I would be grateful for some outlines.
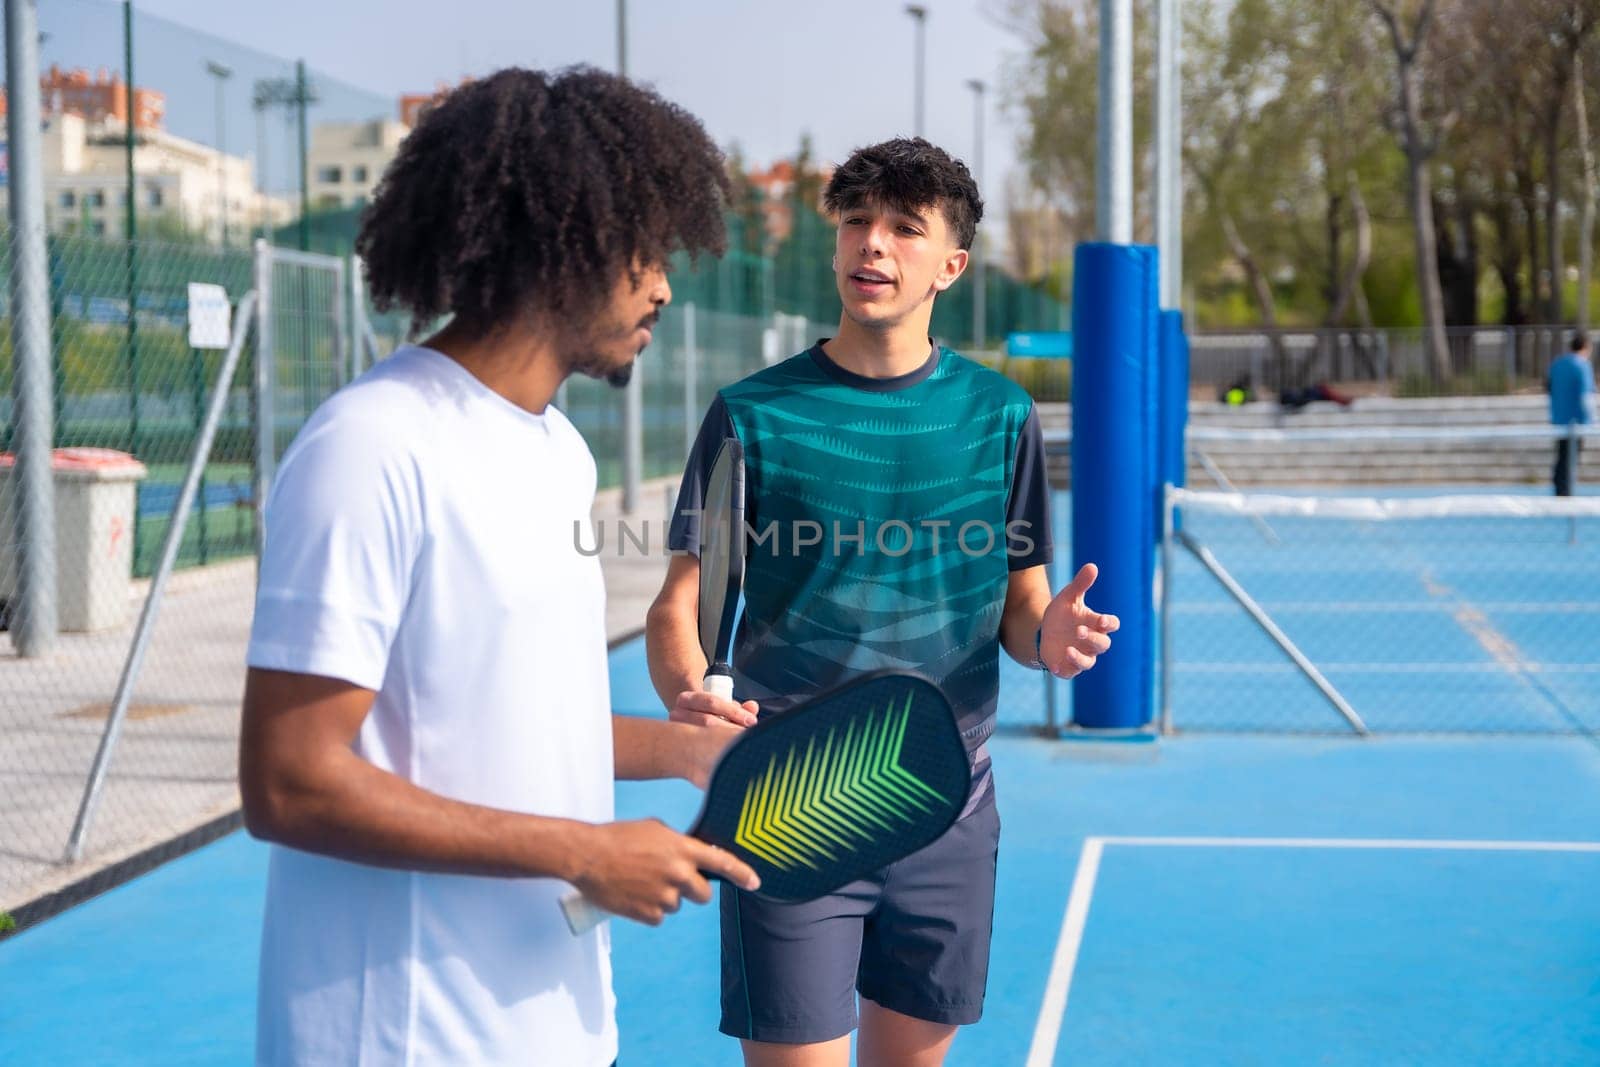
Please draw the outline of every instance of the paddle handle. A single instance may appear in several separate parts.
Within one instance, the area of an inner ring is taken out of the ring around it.
[[[611,917],[611,913],[591,902],[578,891],[574,890],[562,897],[560,904],[568,925],[574,936],[580,936],[590,931],[600,923]],[[733,699],[733,680],[730,667],[723,662],[712,665],[704,677],[703,686],[706,692],[727,699]]]
[[[707,672],[703,680],[703,687],[706,692],[730,701],[733,697],[733,680],[730,668],[725,664],[718,663],[713,665]]]

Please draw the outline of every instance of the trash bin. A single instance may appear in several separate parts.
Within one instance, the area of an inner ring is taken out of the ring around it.
[[[124,622],[129,614],[136,485],[146,474],[145,466],[128,453],[102,448],[62,448],[52,452],[52,477],[54,485],[58,582],[58,625],[63,632],[84,632],[114,627]],[[0,599],[13,600],[16,592],[17,560],[14,471],[15,456],[0,452]]]

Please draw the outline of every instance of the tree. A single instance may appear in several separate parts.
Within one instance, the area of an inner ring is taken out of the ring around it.
[[[1068,243],[1094,233],[1094,191],[1097,108],[1098,11],[1095,0],[1012,0],[1008,20],[1012,29],[1030,43],[1027,55],[1011,81],[1008,93],[1026,120],[1022,151],[1030,183],[1058,208],[1067,225]]]
[[[1545,200],[1546,240],[1550,286],[1547,321],[1555,325],[1562,321],[1563,246],[1560,234],[1560,195],[1563,164],[1560,142],[1562,120],[1580,49],[1594,30],[1600,9],[1595,0],[1543,0],[1529,5],[1525,14],[1542,29],[1548,42],[1548,58],[1543,87],[1543,105],[1538,112],[1547,186]]]
[[[737,143],[732,143],[727,154],[727,166],[730,182],[728,209],[730,217],[730,250],[756,255],[766,254],[765,217],[761,194],[750,181],[742,150]]]
[[[817,164],[813,138],[809,131],[803,131],[794,166],[795,174],[791,195],[797,206],[814,211],[820,210],[823,187],[823,175]]]
[[[1580,196],[1579,249],[1579,277],[1576,322],[1578,329],[1587,331],[1590,320],[1590,291],[1593,263],[1593,232],[1596,192],[1595,164],[1589,134],[1582,59],[1581,55],[1575,58],[1574,73],[1574,106],[1582,169],[1582,187]]]
[[[1428,161],[1438,148],[1438,130],[1428,131],[1423,114],[1421,57],[1436,5],[1434,0],[1422,0],[1416,16],[1407,20],[1386,0],[1367,0],[1387,30],[1396,61],[1397,108],[1395,117],[1407,166],[1409,199],[1413,224],[1416,268],[1424,321],[1424,342],[1427,356],[1441,379],[1449,379],[1451,368],[1446,342],[1444,308],[1436,260],[1437,241],[1433,211],[1433,197]]]

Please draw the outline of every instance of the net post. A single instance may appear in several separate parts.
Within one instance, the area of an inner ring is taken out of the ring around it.
[[[1159,637],[1161,652],[1159,734],[1168,737],[1172,731],[1172,712],[1171,699],[1173,660],[1171,624],[1171,604],[1174,573],[1172,547],[1174,525],[1174,511],[1173,486],[1169,481],[1162,488],[1161,569],[1159,620]]]
[[[1156,249],[1150,247],[1092,242],[1078,245],[1075,253],[1072,398],[1074,440],[1095,440],[1101,447],[1072,449],[1071,564],[1074,570],[1092,560],[1100,569],[1095,596],[1123,622],[1112,651],[1092,670],[1073,678],[1071,726],[1079,730],[1149,731],[1154,715],[1155,545],[1160,478],[1158,461],[1159,346]]]
[[[1569,495],[1576,495],[1580,473],[1579,468],[1580,461],[1579,442],[1579,424],[1570,421],[1567,426],[1567,436],[1565,445],[1568,461],[1568,483],[1567,488]],[[1577,544],[1577,517],[1569,518],[1568,545]]]

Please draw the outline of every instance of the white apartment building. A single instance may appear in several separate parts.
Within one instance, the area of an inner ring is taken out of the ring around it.
[[[260,225],[282,225],[292,212],[287,201],[255,192],[252,162],[176,136],[158,129],[137,129],[134,157],[135,210],[143,230],[153,218],[168,217],[211,242],[220,242],[225,221],[230,243],[245,243],[251,230]],[[115,118],[92,123],[77,114],[55,114],[45,120],[40,143],[48,229],[54,233],[117,236],[125,231],[127,179],[124,128]]]
[[[400,143],[411,130],[407,125],[393,119],[374,119],[369,121],[322,123],[313,127],[308,151],[309,199],[313,209],[355,207],[367,203],[384,170],[397,154]]]

